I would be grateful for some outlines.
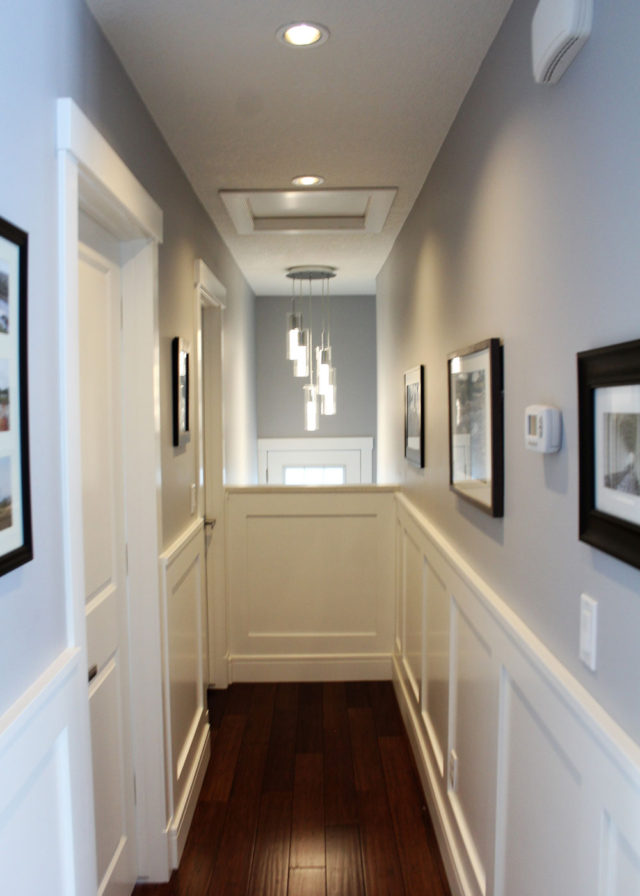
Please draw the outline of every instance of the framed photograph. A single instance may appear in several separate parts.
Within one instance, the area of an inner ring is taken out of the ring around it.
[[[27,329],[27,270],[28,234],[0,217],[0,576],[33,559],[30,492],[28,423]]]
[[[173,445],[177,447],[185,445],[190,440],[189,421],[189,355],[186,342],[180,337],[175,337],[172,341],[172,380],[173,402]]]
[[[579,413],[579,534],[580,539],[640,569],[640,340],[579,353],[577,357]]]
[[[493,517],[503,517],[504,495],[503,372],[502,349],[499,339],[493,338],[448,355],[450,477],[450,488],[459,495]]]
[[[420,365],[408,371],[404,375],[405,444],[405,457],[412,463],[421,468],[425,465],[424,409],[424,366]]]

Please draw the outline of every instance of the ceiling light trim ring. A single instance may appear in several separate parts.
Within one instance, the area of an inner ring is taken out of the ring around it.
[[[305,49],[306,48],[317,47],[326,42],[329,36],[329,31],[327,27],[319,23],[308,21],[293,21],[282,26],[277,30],[276,35],[279,41],[288,47]],[[314,29],[318,35],[315,39],[304,42],[296,42],[287,36],[293,30],[291,29],[301,28]]]
[[[322,265],[301,265],[287,268],[286,276],[294,280],[309,280],[330,279],[335,277],[337,272],[337,268],[332,266]]]
[[[309,174],[305,175],[299,175],[291,179],[291,182],[293,186],[311,187],[319,186],[325,182],[325,178],[319,175],[314,175]]]

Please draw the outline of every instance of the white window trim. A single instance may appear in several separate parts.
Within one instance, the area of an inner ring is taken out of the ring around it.
[[[346,485],[359,484],[372,484],[373,464],[372,460],[373,448],[373,437],[345,437],[323,438],[308,437],[310,438],[274,438],[258,439],[258,454],[259,484],[264,485],[281,483],[268,483],[269,454],[280,452],[295,453],[300,456],[295,462],[301,466],[308,465],[307,459],[311,451],[315,456],[319,452],[326,453],[326,465],[332,465],[331,452],[357,451],[360,455],[360,477],[359,482],[347,482]],[[318,465],[315,458],[313,464]]]

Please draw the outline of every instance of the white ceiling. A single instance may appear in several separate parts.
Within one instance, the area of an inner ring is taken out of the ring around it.
[[[375,293],[375,279],[422,186],[431,165],[486,52],[511,4],[509,0],[246,0],[86,0],[256,295],[289,294],[286,267],[305,264],[323,264],[338,267],[333,293]],[[363,228],[281,233],[265,227],[238,234],[219,191],[291,191],[291,177],[314,172],[326,178],[320,190],[394,188],[398,191],[379,234]],[[279,26],[299,19],[322,23],[331,31],[328,42],[305,50],[284,45],[275,36]]]

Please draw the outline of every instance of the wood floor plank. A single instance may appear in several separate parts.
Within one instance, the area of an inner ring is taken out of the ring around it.
[[[326,845],[326,896],[364,896],[364,889],[359,828],[357,825],[327,827],[325,831]]]
[[[365,708],[370,706],[369,697],[369,693],[366,682],[349,682],[345,683],[346,697],[347,708]]]
[[[263,791],[271,791],[292,792],[294,779],[295,751],[297,728],[297,709],[280,709],[276,706],[273,715],[263,786]]]
[[[172,895],[177,896],[200,896],[207,891],[217,858],[226,814],[227,804],[222,802],[206,802],[200,801],[195,811],[190,834],[187,840],[180,864],[172,880]]]
[[[388,681],[367,682],[367,687],[369,694],[370,704],[373,709],[378,736],[400,736],[404,734],[404,727],[392,683]]]
[[[344,683],[331,682],[323,685],[324,768],[332,773],[325,775],[324,805],[325,809],[325,824],[330,826],[354,824],[358,823],[358,808],[355,791],[351,745]]]
[[[275,792],[267,792],[262,795],[260,803],[260,813],[247,892],[247,896],[287,896],[291,824],[292,798],[291,793]]]
[[[382,795],[385,789],[384,777],[379,753],[377,735],[374,719],[373,712],[370,708],[350,708],[348,712],[352,750],[356,791],[377,792]]]
[[[298,707],[300,684],[293,682],[279,683],[276,687],[275,709],[279,711],[297,711]]]
[[[385,681],[352,684],[232,685],[222,700],[210,694],[211,717],[215,722],[212,757],[180,866],[167,885],[137,885],[134,896],[432,896],[451,896],[442,862],[391,684]]]
[[[261,684],[254,686],[252,698],[244,736],[244,741],[248,743],[268,743],[270,737],[277,685],[273,684]]]
[[[209,687],[207,691],[207,702],[209,714],[209,723],[213,731],[216,731],[220,726],[224,713],[228,696],[229,689],[217,689]]]
[[[416,778],[412,760],[404,737],[380,738],[379,744],[388,797],[405,887],[407,896],[442,896],[449,893],[446,877],[435,837]]]
[[[325,731],[330,731],[338,729],[344,724],[347,709],[345,684],[341,682],[329,682],[323,684],[322,696],[323,698],[323,726]]]
[[[323,749],[323,708],[322,685],[318,683],[306,683],[300,685],[298,697],[298,720],[296,746],[296,753],[321,753]]]
[[[287,892],[288,896],[325,896],[326,892],[325,873],[325,868],[292,868],[289,872],[289,879]]]
[[[259,812],[261,790],[268,745],[264,743],[243,743],[236,767],[236,773],[228,806],[217,858],[207,892],[208,896],[237,896],[245,893],[248,879],[255,838]]]
[[[290,859],[289,863],[291,868],[306,868],[319,867],[324,868],[325,864],[324,802],[323,793],[323,758],[321,753],[317,754],[304,753],[296,755],[292,815]]]
[[[367,896],[404,896],[405,890],[395,838],[395,833],[386,798],[381,799],[379,791],[358,791],[358,799],[360,814],[360,826],[365,888]]]
[[[248,715],[251,706],[255,685],[248,683],[233,683],[228,689],[227,704],[225,710],[225,715]]]
[[[227,802],[234,777],[236,765],[246,723],[246,716],[225,714],[213,742],[211,759],[207,771],[201,792],[201,799],[205,801]]]
[[[237,896],[245,893],[255,837],[256,821],[253,805],[254,801],[246,798],[235,802],[234,806],[228,810],[217,859],[206,892],[207,896]]]

